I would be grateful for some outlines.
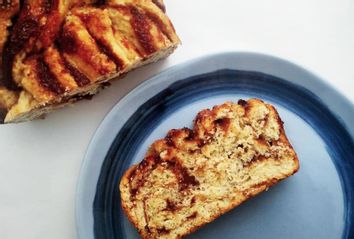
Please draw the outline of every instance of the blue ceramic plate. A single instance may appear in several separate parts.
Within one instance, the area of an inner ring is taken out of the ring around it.
[[[354,109],[353,104],[331,87],[314,75],[300,67],[280,59],[263,55],[247,53],[225,53],[201,58],[169,69],[148,80],[129,93],[111,110],[97,130],[88,148],[82,168],[78,186],[76,206],[78,232],[81,239],[134,239],[140,237],[122,212],[118,184],[122,174],[129,166],[142,160],[149,145],[157,139],[164,137],[167,131],[172,128],[190,127],[197,112],[229,100],[236,102],[240,98],[246,99],[256,97],[276,106],[285,125],[286,132],[299,157],[301,170],[296,174],[209,224],[187,238],[194,239],[201,238],[205,239],[218,238],[228,239],[257,238],[354,238],[354,216],[353,212],[354,198]]]

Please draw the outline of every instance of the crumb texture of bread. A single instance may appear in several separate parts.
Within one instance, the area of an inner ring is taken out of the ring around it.
[[[119,78],[131,70],[166,57],[181,43],[166,13],[162,1],[146,0],[109,0],[105,1],[85,0],[57,0],[53,1],[35,0],[24,0],[17,18],[9,34],[5,32],[0,37],[0,49],[3,73],[2,82],[9,89],[24,97],[18,97],[18,101],[9,108],[4,108],[8,113],[5,118],[5,123],[20,122],[40,117],[44,114],[62,106],[75,101],[83,95],[93,95],[105,82],[114,78]],[[0,24],[0,30],[9,26],[12,15],[4,12],[0,3],[0,20],[5,17],[8,23]],[[14,1],[7,8],[13,7],[13,12],[19,9],[19,1]]]
[[[177,239],[189,234],[237,206],[249,198],[265,190],[279,181],[288,177],[298,171],[299,165],[297,156],[285,134],[282,121],[274,107],[258,99],[251,99],[247,101],[241,100],[236,103],[228,102],[199,112],[195,119],[193,129],[186,128],[170,130],[165,138],[155,141],[151,146],[142,162],[131,167],[123,176],[120,182],[121,201],[123,210],[144,239]]]

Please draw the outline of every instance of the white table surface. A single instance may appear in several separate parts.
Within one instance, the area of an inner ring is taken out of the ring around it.
[[[300,0],[294,1],[274,0],[262,1],[220,0],[216,1],[194,0],[166,0],[167,11],[183,43],[168,59],[142,68],[133,72],[96,96],[93,100],[80,102],[73,107],[68,107],[51,114],[46,119],[15,125],[0,125],[0,239],[24,238],[29,239],[57,239],[76,238],[74,207],[75,193],[80,168],[86,148],[96,128],[115,103],[138,84],[153,75],[166,68],[193,58],[207,54],[223,51],[248,51],[264,53],[284,58],[303,66],[326,80],[354,102],[354,0]]]

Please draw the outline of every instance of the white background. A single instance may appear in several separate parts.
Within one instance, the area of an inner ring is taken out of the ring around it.
[[[95,130],[105,115],[118,100],[142,81],[168,67],[202,55],[223,51],[248,51],[265,53],[287,59],[304,67],[323,78],[354,102],[354,0],[299,0],[295,1],[275,0],[249,0],[245,1],[225,0],[212,1],[200,0],[165,0],[167,11],[183,43],[168,59],[132,72],[125,78],[115,82],[91,101],[85,101],[51,114],[44,120],[14,125],[0,125],[0,239],[22,238],[31,239],[57,239],[76,238],[74,207],[76,185],[85,150]]]

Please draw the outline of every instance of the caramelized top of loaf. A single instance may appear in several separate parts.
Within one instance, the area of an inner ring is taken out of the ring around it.
[[[188,234],[238,205],[250,197],[264,190],[280,180],[294,174],[299,168],[298,160],[296,154],[286,138],[282,123],[277,112],[274,107],[257,99],[252,99],[247,101],[241,100],[237,104],[229,102],[216,106],[211,110],[203,110],[196,116],[193,129],[186,128],[169,131],[166,138],[155,141],[151,146],[142,162],[130,168],[121,179],[120,186],[122,206],[129,219],[137,228],[143,238],[155,238],[176,239]]]
[[[6,42],[8,35],[8,28],[12,25],[11,18],[14,16],[18,13],[19,9],[19,4],[20,6],[19,0],[4,0],[0,1],[0,64],[2,64],[2,54],[5,42]]]
[[[156,60],[166,55],[170,52],[179,44],[179,40],[171,23],[166,15],[161,1],[143,0],[114,0],[104,1],[82,0],[57,0],[53,1],[41,0],[24,0],[17,20],[13,27],[3,52],[3,82],[8,89],[23,91],[37,103],[31,107],[40,108],[55,104],[61,104],[76,95],[92,94],[98,90],[100,84],[146,62]],[[19,97],[15,111],[11,112],[12,107],[9,108],[9,116],[4,120],[8,122],[16,121],[16,117],[33,109],[29,109],[18,105],[23,98]],[[20,107],[22,112],[18,111]]]

